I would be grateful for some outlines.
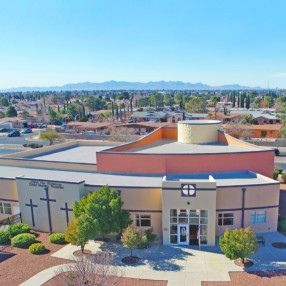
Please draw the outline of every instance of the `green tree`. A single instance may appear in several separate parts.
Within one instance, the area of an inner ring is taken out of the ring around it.
[[[124,91],[125,92],[121,92],[117,97],[119,100],[123,100],[124,99],[129,100],[130,96],[128,92]]]
[[[57,118],[57,114],[54,110],[50,110],[49,113],[49,121],[51,122],[56,120]]]
[[[95,229],[96,229],[96,221],[91,218],[85,214],[81,214],[76,220],[69,222],[68,226],[65,233],[65,239],[70,243],[77,246],[81,247],[82,254],[83,253],[85,245],[87,244],[89,239],[93,238],[93,234]]]
[[[3,97],[5,98],[0,98],[0,105],[7,107],[9,106],[9,102],[7,98]]]
[[[22,119],[23,117],[24,119],[29,117],[30,115],[28,111],[26,110],[24,110],[21,115]]]
[[[119,232],[121,228],[126,228],[131,222],[130,218],[130,214],[128,211],[122,210],[123,203],[121,200],[121,198],[115,190],[106,185],[100,188],[100,190],[89,193],[87,197],[82,197],[79,202],[75,202],[73,210],[75,218],[79,217],[83,212],[97,222],[97,228],[95,231],[94,235],[100,234],[103,239],[105,235],[112,233]]]
[[[9,117],[17,117],[17,112],[14,106],[9,106],[6,111],[6,116]]]
[[[138,248],[139,246],[142,242],[142,237],[139,230],[134,228],[128,227],[124,232],[121,238],[121,242],[122,242],[124,247],[129,248],[131,252],[130,255],[132,258],[132,251],[134,248]]]
[[[220,100],[221,99],[217,96],[212,96],[210,100],[214,107],[215,111],[215,120],[216,118],[216,114],[217,104]]]
[[[247,95],[246,100],[246,109],[249,109],[250,107],[250,97],[251,96]]]
[[[67,108],[67,116],[72,119],[74,120],[74,117],[79,114],[77,107],[75,104],[70,104]]]
[[[88,107],[90,111],[100,110],[103,109],[106,103],[105,100],[101,99],[98,97],[89,96],[85,102],[86,107]]]
[[[177,93],[174,99],[177,104],[179,104],[181,110],[182,108],[183,110],[183,97],[182,93]]]
[[[185,108],[189,111],[187,112],[196,113],[202,113],[206,112],[207,101],[206,100],[204,97],[193,97],[185,104]]]
[[[221,250],[225,253],[226,257],[232,260],[241,258],[244,264],[244,259],[249,257],[257,252],[258,248],[257,239],[250,226],[245,229],[241,228],[240,230],[236,229],[232,231],[227,228],[223,236],[220,237],[219,241]]]
[[[40,135],[40,140],[47,141],[49,141],[51,146],[56,140],[57,140],[61,137],[60,136],[57,132],[52,130],[47,130],[49,131],[41,132]]]
[[[155,94],[152,94],[150,98],[152,106],[156,107],[154,108],[156,109],[160,107],[163,107],[164,105],[164,96],[162,94],[158,93],[153,93]]]
[[[2,111],[0,111],[0,119],[5,118],[5,113]]]
[[[168,94],[167,93],[164,97],[164,102],[165,106],[172,106],[175,102],[175,101],[172,95]]]

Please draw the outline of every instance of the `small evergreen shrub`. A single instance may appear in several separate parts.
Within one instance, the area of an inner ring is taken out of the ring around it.
[[[153,232],[153,228],[151,228],[147,229],[144,233],[146,235],[148,242],[152,242],[156,239],[157,235],[154,233]]]
[[[49,243],[59,244],[63,244],[66,243],[65,236],[65,234],[59,233],[54,233],[50,235],[49,238]]]
[[[44,245],[41,243],[35,243],[31,245],[30,244],[29,251],[30,253],[35,254],[42,254],[44,253],[46,249]]]
[[[286,232],[286,216],[285,216],[281,218],[280,218],[278,222],[278,231]]]
[[[9,233],[6,231],[0,231],[0,244],[4,244],[8,242],[9,238]]]
[[[9,233],[9,237],[11,238],[19,234],[25,233],[29,233],[31,229],[31,226],[27,224],[19,223],[14,224],[10,225],[7,231]]]
[[[275,169],[273,173],[273,179],[276,180],[278,179],[278,175],[281,173],[279,171]]]
[[[275,171],[278,171],[280,175],[281,173],[282,175],[283,169],[283,168],[275,168],[274,172]]]
[[[35,235],[28,233],[24,233],[14,236],[11,240],[11,244],[13,247],[22,248],[27,248],[32,244],[35,242]]]
[[[286,173],[282,173],[281,177],[282,177],[284,184],[286,183]]]
[[[138,244],[136,248],[138,249],[142,249],[147,247],[148,241],[147,236],[145,235],[141,237],[141,240]]]

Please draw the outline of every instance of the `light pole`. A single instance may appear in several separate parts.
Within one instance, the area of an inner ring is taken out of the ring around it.
[[[75,137],[76,139],[76,131],[75,122],[78,115],[79,114],[75,115],[74,120],[74,127]]]

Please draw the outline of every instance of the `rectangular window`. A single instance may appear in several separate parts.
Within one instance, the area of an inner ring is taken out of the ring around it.
[[[0,214],[4,214],[4,211],[3,204],[4,203],[0,202]]]
[[[251,224],[256,224],[265,223],[266,221],[266,211],[259,211],[255,212],[252,212],[251,217]]]
[[[136,214],[135,217],[135,226],[138,227],[151,227],[151,215],[142,215]]]
[[[232,213],[219,213],[218,216],[218,225],[220,226],[229,225],[233,225],[234,218],[234,214]]]
[[[10,203],[4,203],[4,210],[5,214],[10,214],[11,215],[12,214],[11,205]]]

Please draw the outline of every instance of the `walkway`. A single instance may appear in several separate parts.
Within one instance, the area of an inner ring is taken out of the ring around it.
[[[115,258],[119,268],[123,272],[125,277],[144,279],[164,280],[168,280],[168,286],[186,285],[199,286],[202,281],[230,281],[229,271],[242,271],[243,269],[235,265],[234,262],[228,259],[223,255],[218,246],[212,247],[206,247],[199,250],[199,248],[156,245],[148,249],[140,250],[134,250],[134,255],[141,257],[140,262],[135,265],[126,265],[121,262],[122,258],[129,255],[130,251],[122,247],[120,243],[97,244],[92,241],[85,247],[93,252],[109,250],[115,253]],[[276,249],[271,246],[272,242],[282,241],[286,242],[286,237],[278,232],[263,234],[267,244],[260,247],[257,253],[251,258],[255,264],[248,271],[269,270],[286,269],[286,249]],[[57,266],[45,270],[39,273],[20,286],[39,286],[53,277],[62,266]],[[68,245],[52,255],[55,257],[70,259],[74,259],[72,253],[79,248],[71,245]]]

